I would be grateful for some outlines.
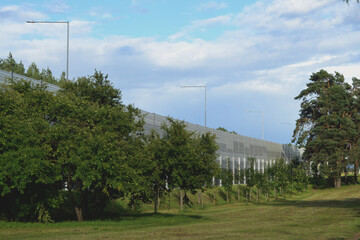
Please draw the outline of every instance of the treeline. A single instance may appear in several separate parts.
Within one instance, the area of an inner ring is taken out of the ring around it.
[[[154,202],[156,212],[158,199],[167,191],[177,188],[183,192],[200,190],[210,184],[219,169],[215,161],[217,147],[214,135],[209,133],[201,135],[187,131],[183,122],[169,118],[167,123],[162,125],[162,134],[154,132],[145,136],[143,128],[144,122],[139,110],[130,105],[124,105],[121,101],[121,92],[112,86],[107,76],[96,70],[92,76],[79,78],[75,81],[62,81],[62,90],[55,94],[48,91],[42,86],[23,81],[1,85],[0,96],[0,217],[8,220],[49,222],[56,220],[75,218],[80,221],[99,217],[110,200],[125,197],[130,200],[131,207],[135,208],[144,203]]]
[[[360,145],[360,114],[359,110],[360,104],[360,79],[353,77],[351,85],[345,82],[343,75],[337,72],[331,74],[321,69],[319,72],[313,73],[307,86],[295,99],[301,100],[300,116],[297,122],[293,140],[301,147],[306,148],[302,158],[307,161],[307,168],[317,181],[321,181],[324,179],[329,179],[337,189],[341,186],[341,177],[343,173],[346,177],[350,169],[354,174],[354,183],[357,184],[357,173],[359,169]]]
[[[0,70],[3,70],[26,76],[34,79],[50,83],[56,84],[65,80],[65,72],[62,72],[61,76],[58,78],[54,77],[49,67],[45,69],[40,70],[34,62],[31,63],[26,70],[22,61],[18,62],[13,58],[12,53],[11,54],[10,52],[8,57],[4,59],[0,58]]]
[[[266,201],[269,201],[269,196],[271,192],[276,200],[280,194],[284,199],[287,193],[290,193],[294,191],[300,192],[305,190],[310,182],[304,164],[298,159],[293,159],[290,164],[287,164],[284,159],[280,159],[271,164],[270,163],[264,167],[263,171],[255,169],[256,163],[256,158],[248,158],[248,168],[235,171],[229,170],[229,159],[226,159],[227,163],[227,168],[221,170],[219,177],[221,177],[221,182],[226,191],[227,202],[229,202],[229,194],[233,189],[233,183],[241,183],[241,185],[236,185],[238,200],[240,200],[240,196],[245,196],[247,201],[251,201],[253,199],[252,195],[255,190],[256,194],[256,198],[258,202],[262,195],[263,195]]]

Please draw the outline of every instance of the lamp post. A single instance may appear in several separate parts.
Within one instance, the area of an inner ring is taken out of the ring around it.
[[[206,130],[206,126],[207,128],[206,121],[206,104],[207,98],[206,94],[207,96],[206,90],[207,92],[206,88],[206,85],[202,85],[198,86],[181,86],[181,88],[204,88],[205,92],[205,132]]]
[[[69,21],[39,21],[29,20],[31,21],[26,21],[26,23],[54,23],[67,24],[67,53],[66,70],[66,79],[69,80],[68,76],[69,72]]]
[[[264,141],[264,113],[265,112],[261,111],[247,110],[247,112],[252,113],[261,113],[262,115],[262,137]]]

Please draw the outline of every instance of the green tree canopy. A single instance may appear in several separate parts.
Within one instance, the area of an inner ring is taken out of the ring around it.
[[[13,57],[11,51],[6,59],[0,59],[0,69],[7,71],[12,72],[19,74],[23,74],[25,73],[25,69],[23,63],[20,61],[19,63],[15,61],[15,60]]]
[[[43,88],[32,85],[27,82],[18,82],[3,88],[0,92],[0,194],[0,205],[5,207],[0,207],[0,214],[4,214],[7,219],[25,221],[51,221],[50,213],[58,207],[60,202],[59,189],[62,189],[60,170],[54,158],[52,146],[52,142],[50,137],[52,130],[51,122],[46,117],[50,107],[54,102],[54,96]]]
[[[334,186],[341,187],[341,180],[340,176],[345,164],[345,152],[349,147],[353,138],[357,133],[354,122],[351,117],[351,102],[350,85],[344,82],[344,76],[338,73],[330,74],[324,70],[320,71],[311,75],[310,80],[306,87],[295,99],[303,101],[301,103],[300,117],[297,122],[293,140],[300,146],[305,147],[304,158],[308,161],[313,163],[317,166],[321,166],[323,174],[325,173],[334,180]]]

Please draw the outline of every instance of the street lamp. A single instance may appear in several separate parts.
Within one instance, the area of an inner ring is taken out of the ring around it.
[[[206,85],[202,85],[198,86],[181,86],[181,88],[204,88],[205,92],[205,131],[206,129],[206,100],[207,102],[206,98],[206,94],[207,96],[206,91]]]
[[[261,111],[247,110],[247,112],[252,113],[262,113],[262,137],[264,141],[264,113],[265,112]]]
[[[69,80],[68,76],[69,72],[68,70],[69,68],[69,21],[39,21],[29,20],[31,21],[26,21],[26,23],[56,23],[65,24],[63,23],[67,24],[67,55],[66,72],[66,79]]]

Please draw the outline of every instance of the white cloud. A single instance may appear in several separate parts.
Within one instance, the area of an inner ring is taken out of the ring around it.
[[[89,14],[90,16],[104,19],[109,19],[113,17],[111,13],[109,12],[104,11],[101,7],[93,7],[89,10]]]
[[[4,6],[0,8],[0,19],[4,19],[10,21],[20,21],[33,20],[42,19],[46,17],[46,15],[42,13],[41,12],[28,10],[21,6],[17,5],[7,5],[9,6]]]
[[[348,64],[344,65],[332,66],[328,66],[324,68],[327,71],[331,73],[338,72],[344,75],[345,79],[348,83],[351,83],[351,80],[353,77],[360,78],[360,62],[358,62],[356,63]]]
[[[309,14],[315,11],[335,3],[337,1],[335,0],[319,0],[315,1],[311,0],[304,0],[300,1],[296,0],[289,0],[285,1],[281,0],[277,0],[272,2],[267,6],[266,10],[269,14],[273,15],[284,16],[303,16],[307,14]]]
[[[227,4],[222,2],[220,3],[213,1],[205,3],[204,3],[198,6],[197,9],[199,11],[200,11],[217,10],[222,9],[227,7]]]
[[[69,6],[65,3],[62,1],[57,0],[53,1],[47,4],[47,7],[50,12],[57,13],[61,13],[66,12],[69,8]]]
[[[260,94],[279,94],[285,91],[287,87],[282,84],[274,82],[269,81],[265,81],[254,79],[256,80],[244,81],[236,83],[229,83],[216,88],[215,87],[213,91],[219,93],[217,94],[225,95],[223,94],[229,95],[233,95],[245,93],[254,92]]]
[[[232,18],[228,15],[222,15],[224,16],[220,16],[212,18],[201,20],[199,20],[193,21],[191,27],[194,28],[198,28],[211,26],[216,25],[224,25],[229,23],[231,19]]]
[[[100,38],[90,37],[97,23],[85,21],[70,21],[70,77],[91,74],[95,68],[109,74],[115,86],[123,90],[124,101],[160,114],[183,118],[188,112],[185,106],[197,104],[194,111],[200,112],[203,96],[193,91],[185,91],[178,86],[207,84],[209,97],[209,114],[214,113],[209,119],[219,123],[224,120],[224,116],[234,114],[233,118],[242,119],[238,112],[243,111],[243,105],[272,112],[278,111],[277,116],[282,114],[292,116],[288,121],[292,121],[297,112],[293,99],[305,86],[311,73],[324,69],[332,72],[337,71],[344,74],[347,80],[354,76],[360,77],[360,54],[356,39],[360,39],[360,29],[358,23],[359,4],[349,7],[340,0],[301,1],[260,0],[240,13],[227,14],[211,18],[195,20],[167,39],[125,37],[117,35]],[[25,24],[22,19],[48,19],[45,14],[15,6],[0,7],[0,18],[5,19],[7,23],[0,25],[1,38],[0,45],[0,53],[5,58],[10,50],[16,59],[24,61],[25,65],[35,61],[41,69],[49,66],[57,76],[65,69],[66,57],[66,27],[61,24]],[[232,30],[228,30],[220,37],[213,40],[194,39],[190,36],[196,32],[198,37],[204,31],[210,31],[215,27],[231,26]],[[111,17],[106,12],[94,10],[93,15],[97,17]],[[227,106],[237,110],[231,112]],[[286,108],[286,114],[279,111]],[[184,106],[179,106],[180,100]]]
[[[211,18],[193,21],[190,26],[184,27],[181,31],[170,36],[169,35],[169,40],[173,41],[185,36],[192,32],[196,30],[204,31],[208,28],[215,26],[225,25],[230,23],[231,21],[231,16],[229,15],[221,15],[223,16],[219,16]]]

